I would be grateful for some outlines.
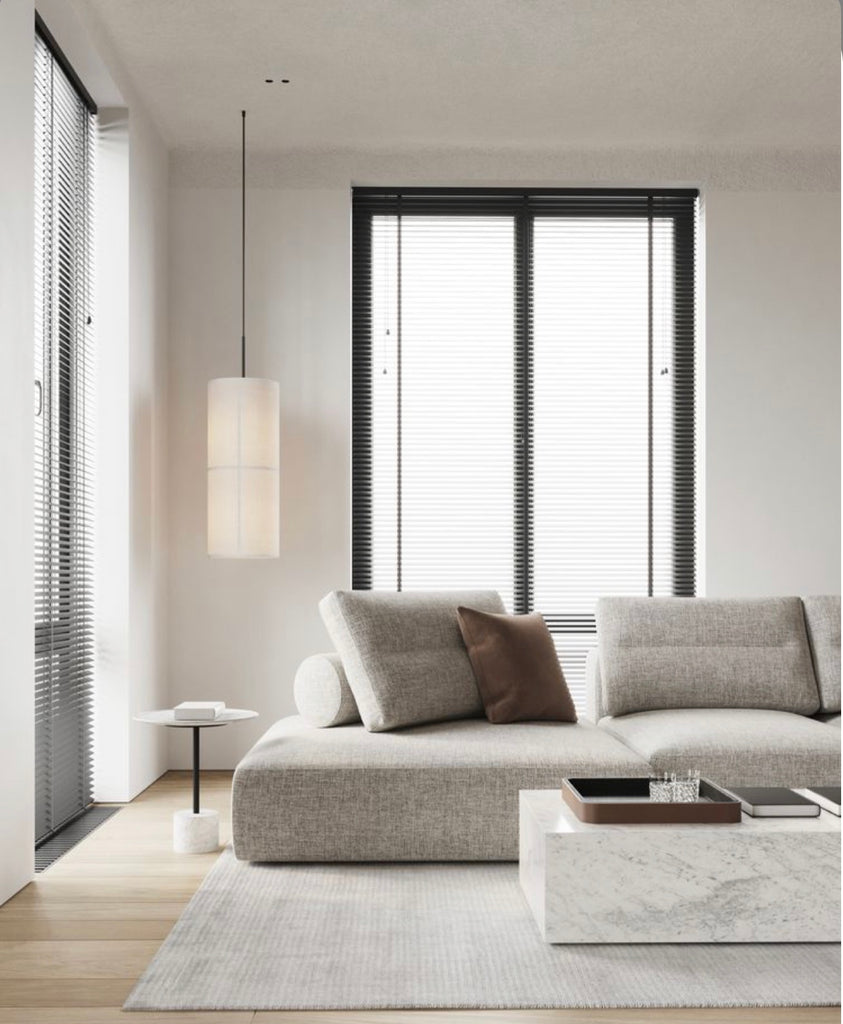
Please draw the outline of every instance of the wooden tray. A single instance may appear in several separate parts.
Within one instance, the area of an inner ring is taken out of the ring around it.
[[[592,824],[688,824],[739,823],[741,819],[741,805],[739,801],[709,781],[702,778],[700,785],[700,799],[693,803],[661,803],[649,801],[649,778],[617,778],[603,779],[578,778],[562,780],[562,798],[580,820]]]

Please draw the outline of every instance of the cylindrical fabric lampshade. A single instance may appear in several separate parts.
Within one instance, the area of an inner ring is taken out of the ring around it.
[[[280,447],[279,384],[269,379],[236,377],[211,380],[208,385],[208,553],[214,558],[269,558],[278,556],[280,536],[279,509],[279,451]]]

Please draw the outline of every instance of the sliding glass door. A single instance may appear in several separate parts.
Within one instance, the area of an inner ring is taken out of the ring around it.
[[[83,810],[91,801],[91,739],[94,656],[93,621],[93,497],[91,295],[93,148],[94,118],[45,39],[38,35],[35,42],[35,509],[36,841],[43,840]]]

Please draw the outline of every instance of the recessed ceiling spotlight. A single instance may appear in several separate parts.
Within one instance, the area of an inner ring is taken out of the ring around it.
[[[265,80],[265,84],[273,84],[274,80],[275,79],[267,78]]]

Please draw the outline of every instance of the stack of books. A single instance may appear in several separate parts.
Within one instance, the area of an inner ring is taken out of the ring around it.
[[[225,710],[225,703],[221,701],[186,701],[181,703],[174,708],[174,716],[176,721],[211,721],[216,719],[220,713]]]

